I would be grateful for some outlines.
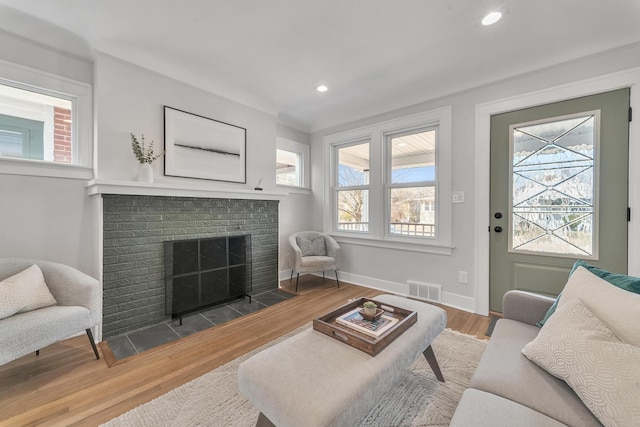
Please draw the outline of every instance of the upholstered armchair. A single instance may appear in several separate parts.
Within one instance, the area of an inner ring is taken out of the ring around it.
[[[319,232],[311,231],[296,232],[288,238],[293,251],[290,258],[290,264],[292,268],[290,281],[292,280],[294,272],[297,274],[296,281],[296,291],[297,293],[300,273],[323,272],[324,279],[324,272],[334,270],[337,283],[339,288],[339,280],[337,272],[340,266],[341,256],[341,250],[337,242],[330,236]]]
[[[91,328],[101,322],[102,314],[101,289],[97,280],[69,266],[57,263],[33,259],[3,258],[0,263],[0,366],[32,352],[38,354],[40,349],[84,331],[87,335],[96,358],[100,359],[95,343]]]

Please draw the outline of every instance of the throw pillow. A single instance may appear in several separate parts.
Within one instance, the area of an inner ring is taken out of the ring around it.
[[[638,314],[640,313],[640,295],[621,289],[596,276],[583,267],[578,267],[565,286],[562,297],[558,302],[558,309],[575,299],[581,299],[586,306],[599,318],[622,340],[633,345],[640,346],[640,323]]]
[[[597,276],[618,287],[637,294],[640,294],[640,278],[637,277],[613,273],[598,267],[592,266],[581,260],[576,260],[572,269],[570,275],[579,267],[582,266]]]
[[[28,311],[53,305],[57,303],[46,284],[40,268],[35,264],[30,267],[15,275],[5,279],[0,282],[0,319],[8,317],[14,314]]]
[[[302,237],[297,237],[296,241],[300,249],[303,256],[326,256],[327,254],[325,244],[324,237],[319,237],[315,239],[310,240]]]
[[[574,264],[570,272],[569,277],[573,274],[577,268],[582,266],[597,276],[618,287],[640,295],[640,278],[631,276],[613,273],[603,269],[590,265],[584,261],[578,259]],[[562,295],[562,291],[557,297],[556,300],[547,312],[542,320],[535,325],[541,328],[549,318],[555,311],[559,300]]]
[[[522,353],[530,360],[553,375],[565,381],[574,391],[597,418],[606,426],[640,425],[640,386],[640,347],[623,342],[579,299],[573,299],[557,310],[540,331],[537,337],[523,348]]]

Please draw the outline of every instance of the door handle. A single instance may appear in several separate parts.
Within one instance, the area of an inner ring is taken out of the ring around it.
[[[503,216],[504,215],[500,212],[496,212],[494,215],[495,218],[497,219],[501,219]]]
[[[495,228],[494,226],[494,231],[498,233],[502,232],[503,230],[501,226],[496,226]]]

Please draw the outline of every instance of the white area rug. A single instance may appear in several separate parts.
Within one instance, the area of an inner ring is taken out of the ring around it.
[[[393,389],[377,402],[362,422],[361,427],[422,426],[448,426],[453,413],[464,390],[467,386],[486,346],[486,342],[450,330],[446,330],[431,344],[445,378],[445,383],[438,382],[424,357],[419,357]],[[175,427],[198,426],[253,427],[260,412],[238,391],[236,370],[240,363],[252,355],[310,326],[310,324],[269,343],[120,416],[102,425],[109,427],[154,426],[171,426]]]

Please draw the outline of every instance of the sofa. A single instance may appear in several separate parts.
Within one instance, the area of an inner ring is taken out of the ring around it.
[[[0,258],[0,314],[0,325],[0,366],[33,352],[37,355],[42,348],[82,332],[86,332],[96,358],[99,359],[99,354],[90,328],[100,323],[102,314],[100,285],[97,280],[69,266],[53,262],[32,259],[16,258]],[[34,302],[34,294],[40,291],[45,293],[45,303]],[[20,294],[20,290],[31,286],[38,286],[42,287],[35,293],[30,287],[28,292]],[[35,281],[32,276],[25,276],[25,272],[35,270]],[[29,282],[41,282],[35,284]]]
[[[602,426],[640,425],[640,329],[640,278],[615,274],[589,265],[582,261],[577,261],[562,292],[557,299],[521,291],[509,291],[503,297],[503,318],[497,321],[489,342],[476,370],[456,409],[451,422],[451,426]]]
[[[568,385],[563,381],[553,376],[526,358],[521,352],[522,348],[536,337],[541,329],[536,325],[545,315],[554,302],[553,298],[520,291],[508,291],[503,298],[503,318],[497,321],[486,350],[473,376],[468,389],[464,392],[452,419],[451,426],[560,426],[564,425],[579,426],[602,426],[599,422]]]

